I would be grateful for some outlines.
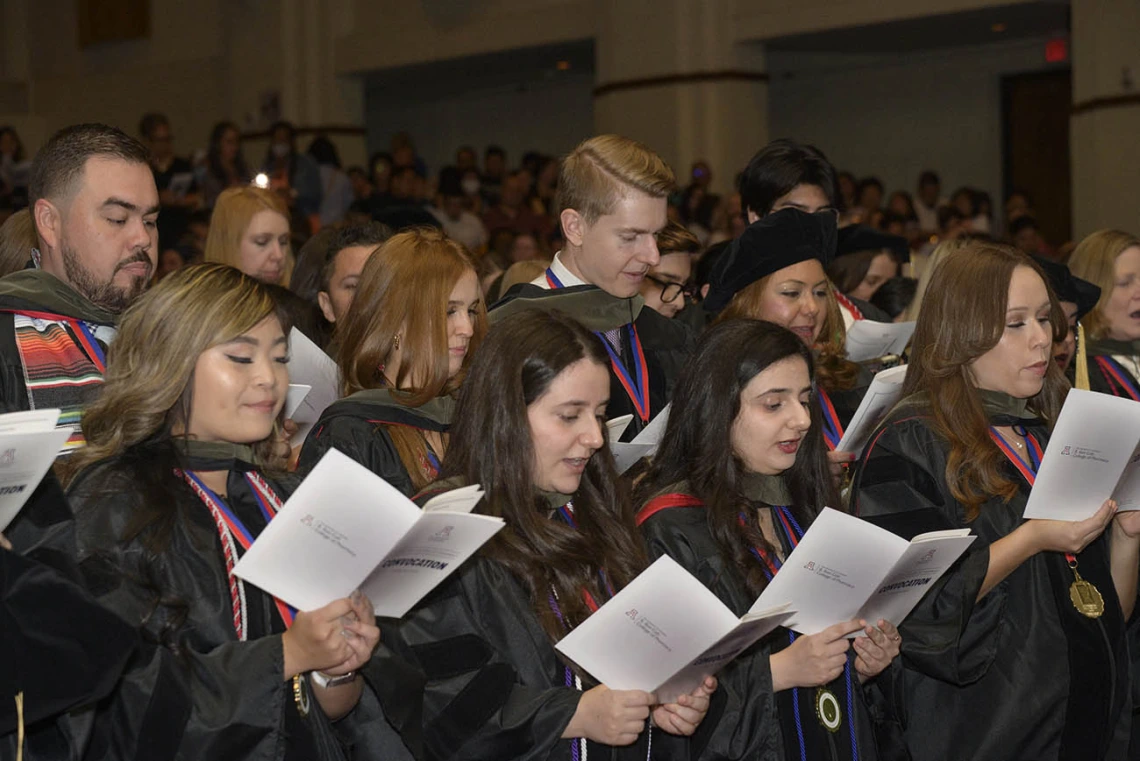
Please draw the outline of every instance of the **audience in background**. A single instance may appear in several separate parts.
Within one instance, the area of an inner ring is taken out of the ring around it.
[[[205,167],[199,178],[199,183],[203,191],[205,205],[212,208],[221,192],[228,188],[248,184],[253,178],[241,149],[241,135],[236,125],[228,121],[223,121],[216,124],[210,133]]]

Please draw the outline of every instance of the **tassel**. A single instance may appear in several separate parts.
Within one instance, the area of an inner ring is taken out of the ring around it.
[[[22,761],[25,732],[24,721],[24,694],[22,690],[15,697],[17,717],[17,738],[16,761]]]
[[[1075,388],[1086,390],[1090,390],[1090,384],[1086,351],[1086,337],[1083,325],[1078,321],[1077,330],[1077,342],[1075,362],[1076,362],[1075,373]]]

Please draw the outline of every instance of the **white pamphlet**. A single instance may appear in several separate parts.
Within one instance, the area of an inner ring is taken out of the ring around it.
[[[606,423],[607,431],[607,435],[610,442],[614,442],[618,441],[632,420],[633,414],[626,414],[607,421]]]
[[[900,397],[907,367],[902,365],[877,372],[847,427],[842,438],[836,447],[837,451],[851,452],[857,456],[861,455],[864,447],[877,426],[888,414]]]
[[[834,624],[860,618],[872,625],[881,618],[898,625],[919,602],[927,590],[965,551],[975,538],[965,529],[932,532],[916,536],[910,542],[886,530],[861,519],[826,507],[818,516],[761,595],[755,607],[764,608],[787,601],[797,612],[782,625],[804,634],[815,634]]]
[[[437,496],[422,510],[379,476],[332,448],[320,460],[234,568],[234,574],[300,610],[313,610],[348,595],[358,587],[368,595],[378,616],[399,618],[447,577],[504,526],[502,519],[469,512],[483,495],[479,486],[470,486]]]
[[[612,437],[610,445],[615,461],[618,473],[624,473],[644,457],[651,456],[655,453],[666,428],[672,404],[667,404],[631,442],[622,442],[616,441],[617,436]]]
[[[298,433],[293,437],[292,445],[300,445],[325,409],[339,398],[340,382],[337,364],[324,352],[295,327],[291,331],[289,339],[290,347],[289,376],[292,383],[310,386],[310,390],[291,417],[298,426]]]
[[[1023,517],[1073,521],[1080,521],[1092,516],[1109,497],[1116,499],[1120,510],[1140,510],[1140,403],[1126,398],[1077,389],[1069,391],[1043,457]]]
[[[670,703],[695,689],[706,677],[714,674],[749,646],[782,623],[789,614],[786,604],[766,611],[751,611],[743,617],[736,617],[709,589],[668,556],[661,557],[558,643],[555,648],[609,688],[617,690],[640,690],[655,693],[659,703]]]
[[[857,320],[846,330],[846,348],[847,358],[854,362],[863,362],[889,355],[895,355],[903,353],[913,334],[916,322],[886,323],[868,320]]]
[[[284,417],[291,419],[298,408],[311,391],[311,386],[299,384],[290,384],[288,388],[286,402],[284,408]]]
[[[61,449],[74,430],[69,426],[55,428],[60,414],[59,408],[0,414],[0,532],[8,526],[32,494],[54,462]]]

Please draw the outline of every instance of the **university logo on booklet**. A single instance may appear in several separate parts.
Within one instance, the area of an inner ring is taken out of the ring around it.
[[[1065,446],[1060,454],[1065,455],[1070,455],[1071,453],[1071,447],[1069,446]]]
[[[936,549],[930,549],[926,554],[921,557],[918,561],[919,564],[924,564],[929,562],[935,557],[936,553]]]
[[[814,571],[815,569],[815,565],[814,561],[809,561],[803,566],[805,570]]]
[[[636,620],[638,616],[638,612],[636,608],[631,608],[633,609],[628,610],[625,615],[632,620]]]
[[[449,525],[444,527],[430,536],[429,540],[437,542],[445,542],[450,539],[454,526]]]
[[[16,460],[16,448],[9,448],[0,453],[0,466],[6,466],[14,464]]]
[[[306,514],[301,520],[301,524],[307,526],[312,526],[314,521],[313,514]]]

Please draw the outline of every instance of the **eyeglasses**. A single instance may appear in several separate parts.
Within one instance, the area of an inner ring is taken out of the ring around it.
[[[690,287],[680,283],[664,281],[647,274],[645,278],[661,288],[661,299],[663,303],[671,303],[679,296],[683,294],[687,297],[692,298],[695,291]]]

